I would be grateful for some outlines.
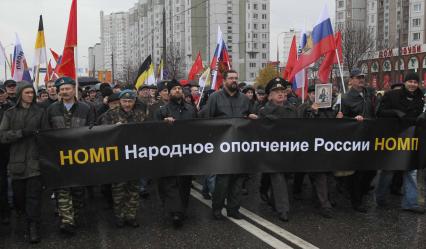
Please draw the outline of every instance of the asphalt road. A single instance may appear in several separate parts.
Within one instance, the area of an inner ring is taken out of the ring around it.
[[[392,196],[391,208],[383,209],[375,207],[372,194],[367,198],[371,210],[366,214],[356,213],[351,209],[350,202],[342,194],[337,197],[337,205],[332,219],[325,219],[319,215],[310,198],[311,192],[309,182],[305,178],[304,199],[300,201],[291,200],[290,222],[286,223],[281,222],[269,206],[260,200],[258,190],[258,176],[253,176],[249,182],[249,195],[244,196],[241,212],[245,215],[245,219],[241,221],[230,219],[219,221],[212,220],[209,202],[203,199],[198,191],[199,185],[194,182],[188,216],[182,229],[174,229],[170,221],[166,219],[157,197],[155,183],[150,185],[151,198],[142,200],[139,216],[140,227],[117,229],[114,225],[112,210],[106,208],[106,204],[99,191],[95,191],[94,199],[87,198],[86,205],[82,214],[82,222],[75,237],[65,237],[58,232],[57,218],[54,214],[54,203],[49,198],[49,192],[45,191],[44,198],[42,233],[42,243],[35,245],[28,245],[24,239],[24,220],[13,217],[11,226],[0,226],[0,248],[10,249],[37,248],[58,248],[62,249],[75,248],[103,249],[108,248],[235,248],[327,248],[346,249],[373,248],[382,249],[399,248],[403,249],[426,248],[426,216],[399,211],[399,197]]]

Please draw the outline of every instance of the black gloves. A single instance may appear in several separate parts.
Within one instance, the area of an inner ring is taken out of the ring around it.
[[[23,130],[22,128],[22,133],[23,137],[27,137],[35,135],[38,133],[38,130],[29,128],[24,128]]]

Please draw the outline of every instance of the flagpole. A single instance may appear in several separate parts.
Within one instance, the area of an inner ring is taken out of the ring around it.
[[[200,108],[200,104],[204,96],[204,93],[203,95],[205,88],[205,86],[203,86],[203,87],[200,94],[201,94],[201,96],[198,101],[197,106],[197,110],[201,109]]]
[[[39,81],[39,80],[40,64],[38,64],[37,68],[36,66],[35,79],[35,83],[34,81],[35,85],[35,90],[38,91]]]
[[[79,98],[79,92],[78,88],[79,90],[78,74],[78,46],[75,46],[75,63],[76,69],[75,67],[76,73],[76,80],[75,78],[76,86],[76,97],[78,101]]]
[[[343,73],[342,66],[340,61],[338,49],[336,47],[335,52],[338,62],[339,70],[341,78],[341,82],[343,90],[343,93],[346,93],[345,83],[344,82]]]

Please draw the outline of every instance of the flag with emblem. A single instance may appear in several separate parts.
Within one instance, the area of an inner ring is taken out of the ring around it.
[[[308,66],[318,60],[321,56],[326,54],[331,51],[335,50],[335,42],[331,20],[329,16],[327,6],[325,6],[317,22],[314,27],[312,32],[307,38],[306,44],[302,49],[302,53],[300,54],[297,62],[289,78],[292,79],[295,75]]]

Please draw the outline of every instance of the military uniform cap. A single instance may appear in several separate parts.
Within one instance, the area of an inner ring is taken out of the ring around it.
[[[55,82],[55,86],[58,88],[63,85],[68,84],[74,85],[75,86],[76,84],[74,80],[72,78],[68,77],[60,77],[62,78],[58,78]]]
[[[129,90],[125,90],[121,92],[119,96],[120,99],[133,99],[133,100],[137,98],[136,93],[132,92],[134,91]]]
[[[270,94],[271,91],[280,89],[283,90],[287,89],[287,88],[291,87],[291,84],[287,81],[282,78],[278,77],[272,79],[267,85],[265,90],[267,94]]]

